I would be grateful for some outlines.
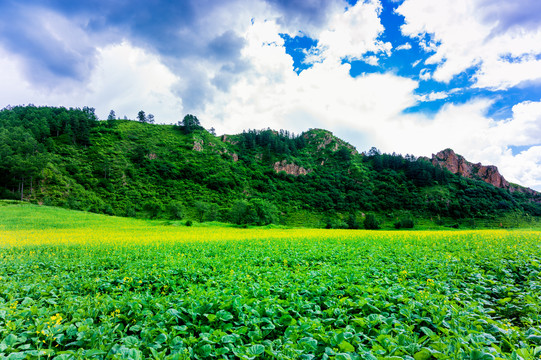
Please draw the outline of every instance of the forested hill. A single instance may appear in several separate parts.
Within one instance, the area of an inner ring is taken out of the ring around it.
[[[404,218],[430,219],[444,223],[469,219],[497,220],[510,215],[526,219],[541,216],[540,193],[512,193],[478,180],[461,177],[425,159],[393,154],[381,154],[374,148],[366,154],[359,154],[354,147],[324,130],[313,129],[297,135],[281,130],[250,130],[241,134],[218,137],[201,127],[195,116],[188,115],[177,125],[154,125],[143,113],[137,121],[111,119],[99,122],[92,108],[74,109],[24,106],[0,110],[0,198],[23,199],[32,202],[114,215],[206,221],[214,220],[261,225],[276,222],[293,225],[342,227],[358,227],[366,214],[375,214],[377,219],[391,221]]]

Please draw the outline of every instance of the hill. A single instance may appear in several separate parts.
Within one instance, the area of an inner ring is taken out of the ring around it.
[[[502,176],[495,165],[484,165],[480,163],[475,164],[468,161],[462,156],[457,154],[451,149],[446,149],[434,155],[433,154],[431,159],[425,158],[430,161],[431,161],[433,165],[443,167],[455,174],[472,179],[476,179],[484,181],[496,187],[505,189],[514,192],[516,191],[532,195],[535,199],[539,199],[539,193],[532,189],[515,184],[510,183]]]
[[[540,194],[533,192],[511,192],[479,180],[460,176],[432,163],[429,159],[381,153],[375,148],[360,155],[353,146],[322,129],[311,129],[298,135],[282,130],[249,130],[239,134],[218,137],[199,126],[196,116],[187,116],[180,125],[155,125],[150,123],[113,119],[99,122],[91,108],[73,109],[25,106],[0,110],[0,197],[113,215],[150,218],[189,219],[199,221],[214,220],[261,225],[273,222],[301,226],[358,227],[367,213],[373,213],[380,220],[391,224],[405,218],[429,219],[444,224],[480,219],[489,224],[499,224],[504,217],[531,219],[541,216]]]

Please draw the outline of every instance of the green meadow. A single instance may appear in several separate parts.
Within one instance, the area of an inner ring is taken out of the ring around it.
[[[449,359],[539,359],[541,355],[541,232],[536,230],[512,230],[384,231],[260,228],[241,228],[216,224],[185,226],[180,222],[119,218],[42,206],[3,202],[0,207],[0,359],[402,359],[406,360]]]

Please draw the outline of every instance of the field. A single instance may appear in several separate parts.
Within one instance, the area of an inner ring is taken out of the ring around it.
[[[353,231],[293,229],[243,229],[211,225],[187,227],[174,224],[111,217],[36,206],[3,204],[0,208],[0,359],[188,359],[192,358],[267,359],[539,359],[541,355],[541,232],[532,230],[448,231]]]

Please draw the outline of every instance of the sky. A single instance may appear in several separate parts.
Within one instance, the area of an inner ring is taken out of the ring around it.
[[[0,107],[28,104],[43,106],[94,107],[98,116],[105,120],[112,109],[121,118],[135,119],[140,110],[153,114],[157,123],[176,123],[189,113],[197,116],[206,128],[215,128],[218,134],[236,133],[249,129],[285,129],[298,134],[311,128],[324,128],[357,147],[360,152],[376,147],[383,152],[428,156],[446,148],[452,148],[471,162],[496,165],[507,180],[541,191],[541,0],[231,0],[114,0],[0,0]]]

